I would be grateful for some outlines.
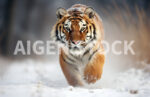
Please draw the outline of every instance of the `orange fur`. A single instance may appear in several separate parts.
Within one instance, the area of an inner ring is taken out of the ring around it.
[[[93,54],[92,58],[86,63],[84,68],[82,70],[79,66],[83,64],[75,64],[79,67],[75,67],[72,65],[67,63],[66,60],[68,55],[66,54],[69,54],[65,52],[68,52],[62,48],[60,50],[60,54],[59,59],[62,70],[69,84],[73,86],[83,86],[85,81],[86,82],[89,83],[87,84],[94,83],[101,78],[103,69],[103,67],[105,59],[105,55],[103,54],[104,50],[102,43],[101,45],[102,38],[103,40],[104,33],[103,29],[102,22],[98,14],[95,11],[95,15],[94,18],[91,19],[86,15],[85,14],[81,17],[87,21],[88,23],[88,29],[84,30],[84,32],[82,33],[80,32],[79,27],[79,20],[73,20],[71,21],[72,25],[71,26],[72,32],[72,37],[67,30],[63,29],[63,25],[62,25],[64,21],[69,17],[67,16],[71,16],[75,14],[77,15],[76,18],[80,18],[80,13],[84,13],[84,12],[87,7],[87,6],[79,4],[75,4],[77,5],[74,5],[70,8],[67,10],[67,14],[57,22],[52,31],[52,34],[55,33],[56,26],[58,26],[59,29],[60,27],[62,32],[63,31],[66,37],[66,40],[69,41],[76,41],[80,40],[84,41],[87,33],[89,29],[90,25],[90,24],[94,24],[96,28],[96,33],[97,37],[96,44],[91,48],[93,49],[89,50],[93,52],[97,50],[97,49],[101,49],[100,50]],[[85,57],[80,57],[74,56],[75,58],[80,60],[81,59]],[[87,56],[89,56],[91,55],[90,51],[89,53],[87,53]],[[74,9],[79,9],[81,10],[74,11]],[[79,13],[79,17],[78,15]]]
[[[93,61],[87,64],[87,65],[84,71],[84,79],[89,83],[94,83],[99,79],[100,79],[102,74],[104,61],[105,61],[105,58],[103,54],[97,54],[93,57],[95,57]]]

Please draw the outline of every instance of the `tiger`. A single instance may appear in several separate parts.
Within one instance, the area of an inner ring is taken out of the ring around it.
[[[74,86],[83,86],[96,83],[101,77],[103,71],[103,67],[105,60],[104,48],[102,43],[104,36],[104,30],[102,22],[102,20],[92,7],[81,4],[76,4],[67,9],[61,7],[57,9],[56,14],[57,18],[57,22],[56,23],[53,27],[51,32],[51,36],[54,41],[60,46],[59,60],[60,66],[67,81],[69,85]]]

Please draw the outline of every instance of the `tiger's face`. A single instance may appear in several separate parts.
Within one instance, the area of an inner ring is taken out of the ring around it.
[[[56,35],[56,40],[60,42],[69,48],[69,50],[74,51],[79,51],[83,49],[90,43],[92,43],[92,41],[96,39],[95,31],[96,31],[94,23],[92,23],[92,18],[94,17],[94,13],[93,9],[89,8],[83,13],[80,12],[76,10],[69,14],[65,9],[60,8],[59,10],[58,8],[57,15],[58,19],[59,17],[59,21],[56,25],[56,33],[55,37]]]

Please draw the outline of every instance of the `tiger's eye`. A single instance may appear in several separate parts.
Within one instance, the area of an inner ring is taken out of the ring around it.
[[[86,24],[83,24],[83,26],[86,26]]]
[[[83,32],[84,31],[86,27],[82,27],[80,31]]]
[[[70,32],[70,28],[69,27],[65,27],[65,29],[69,32]]]
[[[68,24],[64,24],[64,26],[68,26]]]

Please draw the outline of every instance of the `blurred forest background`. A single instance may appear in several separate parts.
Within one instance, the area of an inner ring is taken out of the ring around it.
[[[105,40],[109,41],[111,43],[116,40],[122,40],[122,41],[126,40],[131,41],[129,40],[134,40],[135,42],[134,48],[136,55],[122,55],[118,56],[117,54],[114,58],[114,55],[110,52],[108,55],[108,59],[115,61],[114,64],[117,64],[123,61],[124,61],[125,64],[132,62],[144,62],[149,63],[150,61],[150,50],[149,52],[150,46],[150,18],[149,20],[150,14],[150,0],[0,0],[0,55],[2,56],[9,57],[18,58],[18,56],[14,56],[13,54],[16,44],[18,40],[23,40],[24,42],[25,47],[26,45],[26,40],[36,41],[37,40],[43,40],[45,41],[50,39],[50,32],[52,28],[56,21],[56,17],[55,13],[57,8],[60,7],[66,8],[66,9],[70,7],[74,4],[78,4],[78,3],[87,5],[93,7],[96,11],[101,17],[102,18],[105,30]],[[50,56],[47,57],[51,60],[56,57]],[[122,47],[118,47],[118,50],[124,48]],[[120,61],[119,58],[124,58]],[[28,55],[25,57],[29,57]],[[19,57],[21,56],[20,54]]]

